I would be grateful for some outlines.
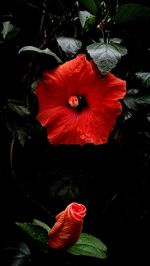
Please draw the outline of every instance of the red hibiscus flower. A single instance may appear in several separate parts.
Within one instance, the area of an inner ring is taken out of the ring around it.
[[[36,92],[39,103],[39,110],[37,118],[43,126],[47,128],[48,140],[54,144],[87,144],[85,143],[102,144],[107,143],[109,136],[113,129],[118,115],[122,112],[122,106],[119,100],[125,96],[126,90],[126,82],[109,73],[104,79],[93,60],[89,61],[87,60],[85,55],[78,55],[77,57],[49,71],[45,71],[43,80],[41,80],[38,84]]]
[[[86,208],[84,205],[73,202],[67,206],[67,208],[56,216],[56,222],[48,234],[48,246],[54,249],[68,248],[73,245],[75,244],[79,237],[82,230],[83,224],[83,219],[86,214]]]

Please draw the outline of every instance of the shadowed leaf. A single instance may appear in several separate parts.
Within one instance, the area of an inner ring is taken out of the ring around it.
[[[97,6],[94,0],[79,0],[79,2],[81,2],[88,10],[90,12],[95,15],[97,12]]]
[[[136,111],[140,110],[144,110],[145,108],[148,109],[150,108],[150,96],[149,94],[145,94],[141,95],[138,91],[136,93],[136,90],[132,89],[130,90],[129,90],[125,98],[124,97],[124,102],[129,109],[132,110]]]
[[[87,11],[79,11],[79,18],[82,28],[84,28],[86,23],[89,19],[95,18],[95,16],[94,16],[90,13]]]
[[[137,72],[136,74],[135,72],[135,77],[136,75],[137,79],[141,81],[142,85],[146,88],[150,87],[150,72]]]
[[[57,41],[62,50],[67,54],[71,54],[75,55],[78,51],[79,50],[81,49],[82,43],[81,41],[74,38],[62,36],[60,37],[59,38],[58,36]]]
[[[25,223],[17,222],[16,221],[16,225],[20,227],[23,230],[32,238],[38,242],[36,243],[39,243],[44,250],[47,251],[48,246],[47,242],[48,244],[48,237],[47,230],[40,225],[39,227],[39,224],[37,225],[31,223],[23,222]]]
[[[19,115],[21,117],[27,117],[31,116],[31,114],[29,110],[25,106],[20,104],[16,101],[9,100],[8,102],[8,106],[11,110],[12,111]]]
[[[48,232],[49,232],[50,228],[48,225],[41,221],[36,219],[34,219],[32,224],[35,225],[39,226],[43,228]]]
[[[129,3],[125,4],[120,5],[114,18],[117,24],[118,23],[125,23],[138,22],[145,21],[150,19],[150,8],[139,4]]]
[[[31,252],[29,248],[26,243],[22,242],[13,242],[15,243],[11,243],[0,250],[0,265],[18,266],[25,266],[30,265],[31,261]]]
[[[62,63],[62,60],[54,53],[49,49],[48,48],[42,49],[32,46],[24,46],[26,47],[22,47],[19,51],[18,54],[25,53],[29,53],[33,54],[34,53],[41,54],[54,57],[58,62],[58,63]]]
[[[9,40],[13,39],[18,33],[20,30],[20,29],[16,27],[9,21],[5,21],[4,23],[3,21],[3,30],[1,32],[3,36],[4,39]]]

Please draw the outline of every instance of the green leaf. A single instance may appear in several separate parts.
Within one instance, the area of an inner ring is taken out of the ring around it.
[[[41,221],[36,219],[34,219],[32,223],[34,225],[35,225],[39,226],[43,228],[48,232],[50,231],[50,227],[48,225]]]
[[[82,43],[80,40],[74,38],[62,36],[60,37],[58,37],[57,40],[58,44],[61,48],[66,54],[71,54],[75,55],[78,51],[79,50],[81,49]]]
[[[139,4],[129,3],[127,4],[123,4],[119,6],[116,15],[114,17],[115,22],[118,23],[128,23],[135,22],[148,21],[150,17],[150,8]]]
[[[90,17],[86,20],[84,28],[86,32],[87,31],[91,28],[91,26],[95,24],[96,18],[94,15]]]
[[[49,49],[48,48],[44,49],[42,49],[32,46],[24,46],[26,47],[22,47],[19,51],[18,54],[25,53],[29,53],[33,54],[34,53],[46,55],[54,57],[57,61],[58,63],[62,63],[62,60],[54,53]]]
[[[94,17],[96,16],[94,16],[90,13],[87,11],[79,11],[79,18],[82,28],[84,28],[86,23],[89,19],[94,19],[94,23],[96,18]]]
[[[85,233],[81,233],[79,240],[76,243],[76,244],[67,250],[70,253],[74,255],[82,255],[86,256],[95,257],[101,259],[106,259],[107,257],[107,248],[103,242],[99,239],[89,234]]]
[[[138,79],[141,81],[142,85],[146,88],[150,87],[150,72],[139,72],[135,73],[135,75],[137,78]]]
[[[45,251],[47,251],[48,247],[48,234],[46,229],[42,226],[38,224],[39,225],[36,225],[32,223],[28,223],[26,222],[22,223],[20,222],[16,222],[17,227],[18,226],[28,234],[32,239],[36,240]],[[34,221],[35,223],[35,220]]]
[[[1,32],[3,36],[4,39],[10,40],[14,38],[18,33],[20,30],[20,29],[16,27],[9,21],[5,21],[4,23],[3,21],[3,30]]]
[[[96,15],[97,11],[97,6],[94,0],[79,0],[79,2],[81,2],[88,10],[90,12],[95,15]]]
[[[110,41],[110,45],[117,51],[122,55],[120,56],[123,56],[127,54],[127,50],[126,47],[122,46],[121,44],[116,42],[118,40],[119,42],[119,39],[115,40],[117,39],[111,39]]]
[[[86,47],[88,52],[95,63],[102,74],[105,75],[111,71],[116,66],[122,55],[125,55],[127,51],[125,47],[124,47],[119,44],[115,43],[111,44],[107,44],[103,42],[99,43],[94,43]]]

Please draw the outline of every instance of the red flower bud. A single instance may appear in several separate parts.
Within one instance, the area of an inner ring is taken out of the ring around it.
[[[55,249],[68,248],[73,245],[75,244],[79,237],[82,230],[83,224],[83,219],[86,214],[86,208],[84,205],[73,202],[67,206],[67,208],[56,216],[56,222],[48,234],[48,243],[49,247]]]

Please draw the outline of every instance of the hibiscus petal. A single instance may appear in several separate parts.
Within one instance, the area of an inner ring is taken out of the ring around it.
[[[43,126],[47,127],[47,132],[49,141],[54,144],[83,144],[87,143],[102,144],[107,143],[109,136],[115,125],[117,116],[122,112],[122,104],[118,101],[125,96],[126,90],[126,82],[122,80],[110,73],[103,79],[102,75],[93,61],[88,61],[85,55],[78,55],[77,57],[51,70],[44,73],[44,80],[41,80],[38,85],[36,91],[39,102],[39,111],[37,118]],[[72,107],[67,103],[71,96],[78,96],[82,98],[86,104],[79,112],[79,108]]]

